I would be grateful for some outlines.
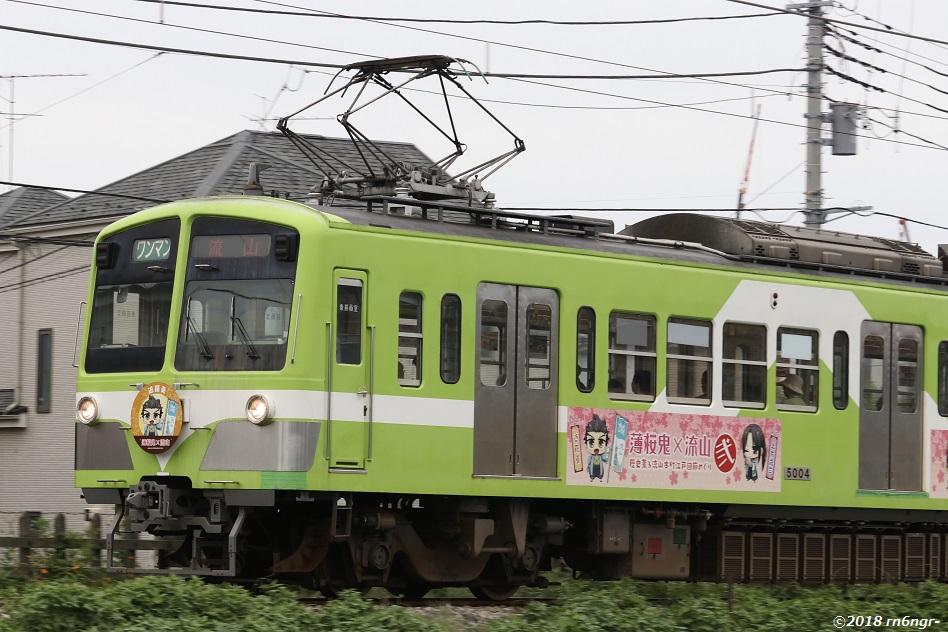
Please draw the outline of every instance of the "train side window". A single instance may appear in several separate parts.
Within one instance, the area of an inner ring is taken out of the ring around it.
[[[592,392],[595,384],[595,327],[596,323],[595,312],[592,308],[583,306],[579,310],[577,316],[577,370],[576,380],[577,388],[582,392],[587,393]]]
[[[441,308],[441,329],[440,368],[441,378],[444,383],[451,384],[456,384],[460,380],[461,360],[461,302],[459,296],[452,294],[447,294],[442,297]]]
[[[423,300],[420,293],[404,291],[399,297],[398,338],[398,356],[397,361],[398,381],[401,386],[420,387],[422,374],[422,308]]]
[[[507,351],[506,347],[508,320],[508,307],[506,302],[500,300],[488,299],[482,302],[480,341],[480,381],[485,386],[504,386],[507,381]]]
[[[818,331],[786,328],[779,328],[777,334],[777,410],[808,412],[816,412],[818,405],[819,366],[818,347]]]
[[[948,416],[948,342],[944,341],[939,343],[938,352],[938,411],[941,416]]]
[[[711,376],[711,339],[712,327],[710,322],[706,321],[677,318],[671,318],[668,322],[667,347],[667,393],[669,402],[705,405],[710,405],[711,398],[708,388]]]
[[[848,335],[843,331],[837,331],[834,336],[833,351],[833,402],[836,409],[843,410],[847,408],[849,396],[848,394],[849,372],[849,344]]]
[[[898,385],[897,404],[899,413],[915,413],[918,406],[917,398],[919,371],[919,346],[917,340],[910,338],[901,338],[898,343],[898,369],[897,373]]]
[[[764,408],[766,401],[766,376],[767,368],[766,339],[767,334],[765,325],[730,322],[726,322],[723,329],[722,390],[722,397],[724,405],[746,408]]]
[[[363,289],[362,280],[343,278],[338,280],[337,289],[337,320],[338,328],[336,350],[336,361],[340,364],[351,364],[356,365],[361,363],[362,339],[362,297]]]
[[[527,307],[525,312],[527,327],[527,339],[526,384],[529,389],[540,390],[548,389],[551,383],[551,370],[552,350],[551,337],[552,311],[549,305],[531,303]]]
[[[610,313],[609,322],[609,379],[608,386],[609,396],[614,399],[629,399],[639,401],[655,401],[656,339],[656,320],[654,316],[642,314],[615,311]]]
[[[886,363],[885,350],[886,342],[881,336],[869,335],[863,339],[862,384],[861,405],[863,409],[871,411],[882,411],[884,404],[885,369]]]

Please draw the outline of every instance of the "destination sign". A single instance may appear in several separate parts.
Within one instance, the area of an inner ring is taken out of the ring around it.
[[[168,259],[171,248],[170,238],[166,238],[143,239],[133,241],[133,250],[132,257],[134,262],[141,262],[164,261]]]
[[[270,252],[272,236],[268,234],[242,234],[240,235],[231,235],[197,236],[192,239],[191,258],[233,258],[266,257]]]

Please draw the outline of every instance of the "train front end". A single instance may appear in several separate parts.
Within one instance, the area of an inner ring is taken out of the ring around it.
[[[89,504],[113,504],[117,510],[107,532],[109,570],[123,572],[127,564],[113,560],[121,535],[153,534],[157,551],[149,571],[233,577],[266,573],[268,559],[252,560],[253,538],[266,537],[260,516],[273,511],[280,489],[306,489],[318,439],[319,423],[312,417],[318,406],[307,398],[313,390],[294,359],[296,339],[293,330],[301,300],[297,279],[300,231],[291,227],[295,216],[315,213],[292,203],[256,198],[217,198],[170,204],[123,219],[104,231],[97,240],[77,380],[76,483]]]

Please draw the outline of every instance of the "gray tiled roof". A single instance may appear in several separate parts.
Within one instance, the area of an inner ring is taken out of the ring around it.
[[[320,184],[324,175],[285,136],[277,132],[243,131],[98,189],[96,192],[144,197],[154,201],[111,197],[89,193],[17,217],[17,226],[29,226],[127,215],[161,202],[210,195],[241,194],[247,181],[250,162],[264,162],[272,166],[261,173],[260,180],[265,192],[276,190],[282,196],[288,193],[291,199],[302,199],[313,186]],[[350,140],[312,135],[300,135],[353,164],[361,164],[358,153]],[[378,142],[392,157],[405,162],[430,164],[431,160],[409,143]],[[9,224],[0,216],[0,226]]]
[[[26,187],[21,187],[0,195],[0,224],[12,224],[25,217],[31,216],[41,210],[70,199],[67,196],[55,191]]]

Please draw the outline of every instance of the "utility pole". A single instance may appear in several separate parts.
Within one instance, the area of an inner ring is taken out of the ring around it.
[[[823,196],[821,176],[822,172],[822,124],[826,118],[822,111],[822,82],[823,56],[822,52],[825,24],[822,19],[823,7],[832,6],[833,2],[829,0],[820,0],[788,5],[787,9],[809,12],[807,43],[807,79],[806,90],[807,94],[806,131],[806,167],[805,222],[806,226],[819,227],[825,220],[826,213],[822,208]]]
[[[833,6],[834,2],[830,0],[815,0],[808,2],[787,5],[788,10],[804,12],[809,15],[807,41],[807,111],[804,116],[806,120],[806,181],[804,223],[808,227],[821,228],[829,214],[868,210],[873,207],[823,209],[822,162],[822,148],[826,145],[832,146],[834,155],[856,155],[855,132],[856,105],[841,103],[832,104],[833,114],[822,112],[822,101],[823,41],[825,33],[825,22],[823,18],[823,8]],[[832,123],[833,134],[832,138],[822,138],[822,127],[823,123]]]

